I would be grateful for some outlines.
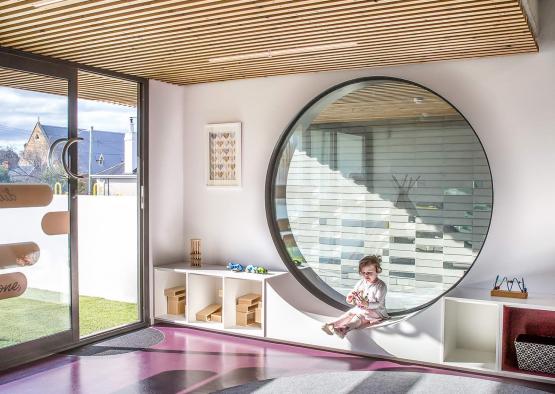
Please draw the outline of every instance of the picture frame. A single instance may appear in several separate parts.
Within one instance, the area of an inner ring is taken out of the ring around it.
[[[241,155],[242,129],[240,121],[232,123],[220,123],[208,124],[205,126],[206,136],[206,153],[207,158],[206,169],[206,185],[210,187],[241,187],[242,183]]]

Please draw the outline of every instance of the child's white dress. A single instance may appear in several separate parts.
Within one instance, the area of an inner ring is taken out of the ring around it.
[[[383,319],[389,318],[385,305],[385,299],[387,291],[387,286],[381,279],[377,278],[373,283],[368,283],[365,279],[361,279],[355,286],[354,291],[360,293],[364,299],[368,301],[368,306],[354,306],[349,312],[353,313],[360,317],[364,318],[371,321],[376,319],[374,314],[372,312],[377,314]]]

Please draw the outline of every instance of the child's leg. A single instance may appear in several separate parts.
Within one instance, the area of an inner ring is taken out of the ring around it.
[[[329,323],[329,324],[333,325],[334,329],[342,327],[346,324],[349,323],[354,315],[354,313],[348,311],[342,315],[336,320]]]

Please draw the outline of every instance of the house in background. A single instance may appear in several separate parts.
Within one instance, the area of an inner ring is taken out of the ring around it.
[[[78,144],[78,173],[85,176],[90,173],[97,186],[91,186],[90,194],[115,195],[136,195],[136,161],[137,137],[134,127],[133,121],[131,117],[129,130],[125,133],[96,130],[78,129],[78,136],[83,139]],[[45,125],[37,121],[25,146],[19,163],[20,173],[24,172],[27,176],[40,177],[47,169],[50,148],[57,140],[67,138],[67,127]],[[60,160],[62,153],[62,144],[56,146],[53,154],[54,160]],[[92,151],[88,149],[92,134]]]

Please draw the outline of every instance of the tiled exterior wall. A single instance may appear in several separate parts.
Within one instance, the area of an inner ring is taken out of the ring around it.
[[[383,256],[383,272],[380,277],[389,285],[388,307],[394,309],[416,306],[441,294],[460,278],[473,262],[483,243],[489,224],[492,205],[492,185],[490,172],[484,152],[475,134],[463,119],[433,122],[411,122],[383,125],[312,125],[308,130],[296,132],[294,138],[295,150],[291,150],[285,199],[291,234],[297,247],[309,266],[316,271],[325,282],[344,294],[358,281],[358,260],[365,255],[376,254]]]

